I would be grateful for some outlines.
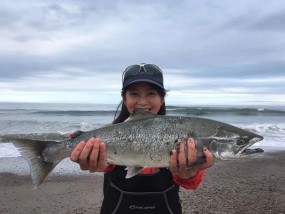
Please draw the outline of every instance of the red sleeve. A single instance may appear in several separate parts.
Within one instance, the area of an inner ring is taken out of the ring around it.
[[[111,164],[104,170],[104,172],[108,172],[112,171],[115,167],[117,165]]]
[[[205,170],[201,170],[199,173],[194,176],[187,179],[183,179],[177,176],[178,175],[173,175],[173,179],[175,183],[182,187],[186,189],[196,189],[199,185],[203,179],[204,173],[205,175]]]

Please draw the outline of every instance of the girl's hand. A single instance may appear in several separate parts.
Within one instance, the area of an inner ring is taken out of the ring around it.
[[[187,162],[186,155],[188,155],[188,165],[190,165],[196,162],[197,158],[196,150],[195,145],[193,138],[189,138],[187,142],[188,152],[188,154],[185,154],[185,147],[184,143],[180,143],[180,150],[178,153],[177,150],[173,150],[170,159],[170,166],[169,168],[172,173],[178,176],[183,179],[187,179],[196,175],[200,171],[210,167],[214,164],[214,157],[212,153],[205,147],[203,150],[203,153],[206,159],[205,161],[198,165],[190,168],[187,168]]]
[[[87,142],[83,141],[80,142],[73,150],[70,156],[70,159],[74,162],[79,163],[81,170],[88,170],[91,172],[101,172],[103,171],[109,166],[107,162],[106,146],[105,145],[101,140],[100,138],[90,138]]]

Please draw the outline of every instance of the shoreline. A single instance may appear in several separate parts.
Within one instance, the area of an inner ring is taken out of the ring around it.
[[[217,161],[214,166],[207,170],[204,179],[200,185],[196,190],[186,190],[181,188],[180,193],[183,209],[183,213],[187,214],[208,213],[214,214],[235,213],[249,213],[253,214],[266,213],[285,213],[285,172],[284,168],[285,162],[285,151],[277,151],[275,152],[266,152],[260,155],[239,160]],[[102,192],[103,176],[99,173],[82,172],[78,166],[67,173],[64,169],[66,163],[56,168],[56,171],[51,174],[37,190],[33,189],[31,180],[28,169],[28,164],[23,162],[23,158],[0,158],[0,196],[1,200],[0,209],[0,213],[67,213],[89,214],[99,212],[102,201]],[[11,171],[2,171],[8,168],[7,163],[13,161],[13,165],[19,164],[15,172]]]

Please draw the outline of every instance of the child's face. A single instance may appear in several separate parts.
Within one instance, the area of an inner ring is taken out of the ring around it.
[[[159,112],[160,108],[164,101],[164,99],[159,95],[158,91],[153,88],[150,84],[144,83],[134,83],[127,88],[126,93],[125,101],[124,102],[129,112],[132,113],[134,109],[138,108],[146,110],[156,114]]]

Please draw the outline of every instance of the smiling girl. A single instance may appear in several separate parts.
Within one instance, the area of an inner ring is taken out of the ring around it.
[[[184,143],[180,144],[179,152],[174,149],[169,159],[169,168],[144,168],[140,174],[129,179],[125,178],[127,172],[123,166],[117,166],[107,162],[106,145],[98,138],[91,138],[87,142],[81,141],[75,148],[71,154],[70,159],[79,164],[82,170],[88,170],[91,172],[104,172],[104,198],[101,210],[101,214],[107,214],[116,213],[120,214],[133,213],[157,213],[161,214],[172,213],[178,214],[182,213],[179,191],[180,186],[187,189],[196,189],[202,181],[205,169],[211,167],[214,163],[214,156],[206,147],[203,151],[206,161],[194,167],[186,168],[188,158],[188,164],[196,162],[196,154],[195,143],[193,139],[189,138],[187,142],[188,150],[187,155],[184,149]],[[120,113],[112,124],[124,122],[135,109],[140,109],[160,115],[166,115],[165,98],[166,92],[163,82],[163,74],[161,70],[158,66],[151,64],[140,64],[127,67],[123,73],[122,102]]]

